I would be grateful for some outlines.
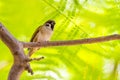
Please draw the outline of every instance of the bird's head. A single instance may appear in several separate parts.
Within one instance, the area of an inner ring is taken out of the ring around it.
[[[49,20],[45,22],[44,25],[46,27],[49,29],[53,29],[52,30],[54,29],[55,21],[53,20]]]

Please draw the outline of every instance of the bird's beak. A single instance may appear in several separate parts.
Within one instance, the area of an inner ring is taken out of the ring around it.
[[[55,21],[52,21],[51,24],[51,29],[53,30],[54,29]]]
[[[51,29],[53,30],[54,29],[55,21],[53,20],[48,20],[48,21],[44,23],[46,24],[47,23],[51,24]]]

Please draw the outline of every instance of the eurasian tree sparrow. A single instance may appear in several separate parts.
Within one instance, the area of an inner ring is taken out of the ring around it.
[[[55,21],[53,20],[49,20],[47,21],[42,25],[38,27],[32,36],[31,40],[29,41],[32,42],[36,42],[49,41],[51,36],[52,35],[55,23]],[[29,49],[28,56],[30,57],[35,51],[39,49],[40,48],[29,48],[28,51]]]

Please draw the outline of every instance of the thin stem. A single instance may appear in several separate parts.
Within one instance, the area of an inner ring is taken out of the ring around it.
[[[38,42],[40,43],[34,42],[20,42],[22,43],[24,48],[28,48],[37,47],[43,47],[56,46],[67,46],[76,45],[85,44],[89,44],[103,42],[115,40],[119,40],[120,39],[120,35],[119,34],[115,34],[113,35],[105,36],[93,38],[89,38],[76,40],[60,41],[52,41],[48,42],[50,41],[40,42],[42,43]]]

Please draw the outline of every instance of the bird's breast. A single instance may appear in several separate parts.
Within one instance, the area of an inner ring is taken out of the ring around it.
[[[38,41],[46,41],[50,40],[50,38],[52,34],[52,32],[43,32],[45,33],[41,32],[43,33],[39,32],[38,35]]]

